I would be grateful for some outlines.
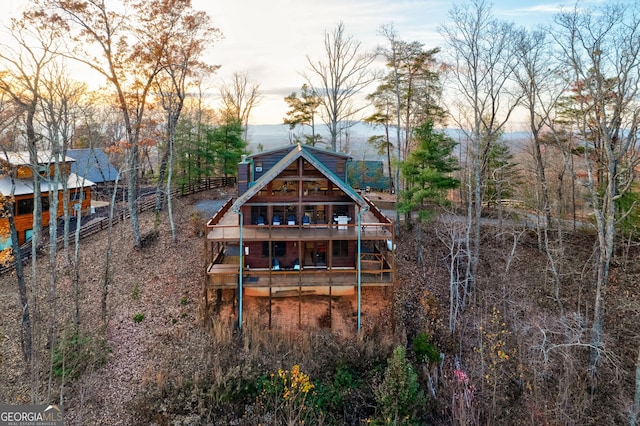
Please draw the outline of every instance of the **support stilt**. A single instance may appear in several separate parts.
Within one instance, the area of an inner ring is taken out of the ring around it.
[[[269,287],[269,322],[268,326],[270,330],[272,326],[272,289],[273,288]]]
[[[329,328],[332,329],[332,288],[333,287],[329,286]]]
[[[299,287],[299,300],[298,319],[298,328],[301,329],[301,310],[302,296],[301,287]]]

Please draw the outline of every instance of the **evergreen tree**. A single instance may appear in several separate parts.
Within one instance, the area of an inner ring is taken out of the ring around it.
[[[484,198],[489,205],[495,204],[499,206],[504,199],[512,198],[514,193],[515,188],[519,182],[519,171],[516,164],[513,160],[513,156],[508,147],[503,141],[499,140],[492,144],[489,149],[488,154],[486,177],[486,188],[484,192]]]
[[[399,345],[394,351],[392,356],[388,361],[388,365],[385,371],[383,382],[375,389],[375,397],[379,410],[379,416],[382,424],[403,425],[415,425],[420,424],[417,414],[418,410],[425,402],[426,398],[420,387],[418,376],[410,362],[406,357],[406,349]]]
[[[176,153],[177,163],[174,172],[176,174],[177,182],[181,185],[187,185],[193,180],[197,180],[204,176],[214,176],[215,172],[216,158],[208,140],[208,134],[211,130],[210,126],[195,123],[189,120],[180,120],[176,132]]]
[[[246,149],[247,143],[242,138],[243,129],[242,124],[239,120],[233,119],[228,119],[225,123],[217,127],[208,129],[206,134],[206,138],[215,158],[218,172],[226,177],[230,175],[236,175],[237,171],[237,165],[241,160],[242,155],[247,153]]]
[[[284,99],[290,108],[284,119],[284,123],[289,125],[290,130],[294,130],[296,126],[309,126],[311,130],[311,135],[303,134],[304,143],[314,146],[320,141],[320,135],[315,132],[315,118],[321,101],[313,92],[307,84],[303,84],[299,98],[295,91]]]
[[[401,201],[398,207],[401,212],[405,213],[418,212],[418,219],[422,221],[427,219],[433,213],[425,206],[428,201],[440,206],[447,201],[446,195],[449,190],[458,187],[459,181],[449,175],[457,169],[457,160],[452,154],[456,145],[455,141],[441,132],[434,131],[432,121],[427,121],[415,129],[415,136],[416,148],[401,165],[402,176],[406,181],[407,189],[401,192]]]
[[[434,212],[428,208],[427,202],[435,203],[435,205],[441,205],[447,202],[447,192],[459,186],[459,180],[452,177],[449,174],[457,169],[457,159],[451,155],[457,143],[442,132],[438,132],[433,129],[433,122],[426,121],[415,129],[414,139],[417,147],[400,166],[402,176],[405,180],[406,188],[400,194],[400,201],[398,205],[398,212],[407,214],[407,223],[410,223],[411,213],[416,211],[418,215],[417,239],[418,243],[418,263],[422,265],[422,229],[420,223],[430,218]]]

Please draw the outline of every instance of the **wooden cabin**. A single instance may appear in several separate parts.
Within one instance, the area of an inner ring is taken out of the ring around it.
[[[34,173],[38,173],[40,177],[40,192],[42,211],[42,226],[45,227],[49,225],[51,215],[50,206],[50,196],[58,196],[57,219],[63,215],[63,185],[54,183],[55,165],[50,154],[38,153],[38,170],[34,170],[30,163],[28,152],[13,152],[6,155],[0,155],[0,193],[7,198],[13,195],[13,205],[14,219],[18,234],[19,244],[25,244],[32,236],[34,219],[33,215],[34,203]],[[59,161],[60,171],[66,181],[68,189],[70,205],[73,209],[88,212],[91,206],[91,189],[93,182],[79,177],[75,174],[70,172],[70,166],[74,159],[67,157]],[[0,250],[11,245],[10,235],[2,235],[0,239]],[[8,224],[1,224],[0,228],[7,230]],[[12,173],[15,177],[13,183],[11,177]],[[7,221],[6,217],[0,221]]]
[[[238,198],[229,200],[208,222],[207,247],[208,260],[205,299],[207,304],[213,291],[226,288],[237,290],[240,325],[242,321],[242,295],[271,297],[307,294],[324,294],[333,296],[357,294],[359,307],[361,289],[366,286],[393,286],[395,264],[393,250],[395,246],[394,225],[378,208],[346,183],[347,162],[351,160],[348,155],[298,144],[245,157],[238,167]]]
[[[74,160],[70,164],[70,172],[78,176],[83,177],[96,185],[92,189],[94,199],[96,199],[96,194],[101,194],[104,196],[110,197],[119,178],[119,172],[111,163],[108,156],[102,148],[89,148],[85,149],[71,149],[67,150],[67,156]]]

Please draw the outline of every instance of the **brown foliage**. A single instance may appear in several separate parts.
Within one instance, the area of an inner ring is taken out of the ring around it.
[[[82,376],[64,387],[66,420],[71,424],[133,424],[257,422],[251,411],[255,386],[261,375],[297,364],[315,380],[330,381],[338,365],[347,365],[367,378],[365,384],[346,396],[350,408],[342,420],[348,423],[360,422],[374,413],[372,390],[394,346],[405,342],[411,359],[412,341],[418,333],[427,333],[445,358],[440,365],[418,367],[424,389],[431,392],[426,414],[432,424],[456,424],[464,418],[467,424],[625,424],[631,401],[640,320],[640,269],[637,245],[621,253],[614,263],[611,282],[607,289],[606,352],[595,389],[587,387],[588,341],[593,275],[590,267],[594,236],[588,233],[565,235],[561,260],[563,276],[557,295],[546,273],[546,255],[538,252],[535,233],[522,234],[507,274],[504,270],[510,249],[491,227],[484,229],[483,248],[477,287],[473,301],[462,311],[455,335],[449,335],[447,320],[449,289],[446,252],[430,225],[423,236],[425,264],[416,264],[417,245],[411,232],[403,232],[398,241],[398,284],[394,291],[365,293],[362,338],[354,336],[354,297],[333,298],[332,330],[320,328],[328,322],[327,298],[303,298],[303,330],[297,329],[298,298],[281,299],[273,303],[274,330],[268,330],[265,299],[247,298],[246,323],[241,336],[233,327],[230,292],[223,294],[223,302],[208,331],[202,327],[201,300],[204,242],[192,204],[211,193],[174,200],[179,240],[173,244],[168,222],[162,219],[152,243],[136,251],[128,226],[116,226],[106,337],[111,352],[107,365],[87,368]],[[20,359],[20,313],[14,276],[0,276],[0,302],[7,313],[0,318],[0,376],[0,400],[29,403],[29,378]],[[102,335],[99,300],[104,270],[105,235],[98,234],[81,242],[81,329],[84,334]],[[61,331],[69,322],[72,310],[72,280],[62,268],[57,296]],[[154,229],[154,213],[142,214],[142,229]],[[40,316],[46,313],[46,285],[41,286]],[[40,277],[48,277],[45,259],[38,264]],[[40,358],[45,366],[49,351],[39,347]],[[134,315],[144,313],[144,320],[136,324]]]

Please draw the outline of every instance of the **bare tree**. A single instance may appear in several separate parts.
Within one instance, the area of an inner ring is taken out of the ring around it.
[[[536,168],[536,181],[539,188],[540,198],[539,210],[544,214],[546,227],[552,226],[552,213],[548,182],[541,147],[541,132],[553,120],[554,107],[558,105],[559,97],[563,95],[567,85],[566,80],[559,78],[561,70],[558,61],[554,60],[552,51],[549,47],[548,32],[541,30],[530,31],[525,29],[520,29],[517,33],[515,53],[519,59],[519,66],[515,69],[514,76],[523,93],[521,103],[526,108],[528,115],[528,126],[532,136],[534,157]],[[547,233],[539,232],[540,236]],[[544,245],[540,242],[540,248]]]
[[[41,6],[41,17],[57,23],[65,30],[64,37],[70,41],[70,48],[65,55],[84,64],[105,77],[115,93],[116,101],[122,114],[129,151],[127,160],[128,186],[128,204],[135,245],[140,247],[141,239],[137,207],[138,183],[139,149],[148,97],[156,76],[162,70],[162,59],[170,41],[170,33],[150,33],[144,25],[156,14],[184,3],[191,3],[186,0],[157,1],[123,0],[119,6],[112,2],[92,1],[80,3],[69,0],[37,0],[36,4]]]
[[[219,31],[209,26],[209,17],[202,12],[194,12],[189,10],[184,3],[181,8],[177,7],[165,9],[163,14],[156,14],[148,24],[148,31],[155,33],[161,32],[170,35],[171,43],[165,51],[165,56],[162,60],[162,72],[156,77],[156,85],[161,104],[166,114],[166,144],[160,165],[155,208],[157,220],[161,206],[162,186],[167,175],[166,190],[166,195],[173,240],[177,239],[175,227],[173,220],[171,198],[171,180],[173,172],[173,162],[174,146],[178,122],[188,93],[188,82],[190,77],[197,76],[198,71],[212,73],[219,67],[209,66],[199,61],[206,47],[205,41],[214,40],[220,36]]]
[[[459,128],[464,129],[472,154],[471,181],[468,185],[471,191],[467,206],[469,233],[468,249],[470,250],[467,278],[469,287],[474,289],[476,281],[480,250],[480,223],[482,212],[483,186],[482,182],[486,169],[491,142],[502,132],[520,98],[511,92],[510,85],[517,58],[513,53],[513,25],[492,18],[490,5],[483,0],[473,0],[467,4],[454,6],[450,11],[450,23],[440,29],[451,51],[452,56],[451,75],[453,79],[452,88],[460,98],[458,117],[454,119]]]
[[[396,142],[397,158],[399,162],[402,154],[401,123],[401,97],[399,83],[399,42],[397,33],[393,25],[382,26],[380,33],[388,40],[389,47],[386,51],[386,56],[392,67],[393,91],[395,98],[395,112]],[[395,192],[397,204],[399,201],[399,196],[400,168],[396,167],[394,187],[389,189]],[[396,234],[399,234],[400,214],[396,208]]]
[[[458,319],[467,298],[467,288],[464,284],[464,272],[463,274],[466,253],[465,246],[465,223],[456,220],[454,214],[450,214],[441,218],[435,229],[438,238],[448,250],[446,261],[449,274],[449,317],[448,326],[450,334],[455,332]]]
[[[17,286],[21,311],[21,346],[23,359],[29,365],[32,356],[33,346],[33,333],[31,307],[20,249],[15,221],[15,213],[13,199],[15,192],[15,170],[8,168],[1,171],[8,175],[11,181],[11,192],[7,194],[0,194],[0,218],[8,220],[8,236],[12,244],[2,252],[2,263],[7,264],[15,264]],[[12,96],[0,90],[0,114],[3,137],[6,131],[7,137],[12,138],[15,132],[9,129],[16,126],[21,114],[21,107],[12,101]],[[2,159],[8,160],[7,151],[2,149]],[[2,236],[6,238],[7,234]]]
[[[634,401],[630,415],[630,426],[635,426],[637,423],[638,417],[640,414],[640,347],[638,353],[636,364],[635,378]]]
[[[362,52],[362,44],[351,36],[345,34],[344,24],[340,21],[332,33],[325,32],[324,39],[324,52],[326,56],[322,59],[314,60],[307,56],[309,74],[304,73],[304,78],[321,102],[321,108],[323,119],[329,130],[331,141],[331,149],[336,151],[338,138],[345,128],[349,127],[356,118],[358,113],[363,110],[364,106],[356,106],[354,102],[356,95],[374,80],[375,75],[370,71],[369,67],[375,58],[374,54]]]
[[[577,113],[576,122],[584,148],[588,177],[587,187],[596,222],[597,236],[597,252],[595,292],[590,350],[590,369],[594,378],[604,345],[604,291],[609,280],[609,270],[614,248],[614,238],[616,234],[616,221],[620,218],[618,201],[629,189],[635,177],[634,170],[638,163],[637,142],[640,114],[637,99],[640,87],[640,44],[637,39],[640,28],[640,8],[638,4],[628,5],[607,5],[586,10],[577,8],[559,14],[556,19],[559,28],[557,42],[564,50],[567,65],[572,69]]]
[[[0,76],[0,90],[9,96],[21,111],[21,119],[24,131],[24,139],[29,156],[29,162],[33,178],[33,225],[31,239],[32,270],[31,275],[31,327],[39,325],[37,296],[39,292],[37,268],[35,260],[41,240],[42,222],[42,205],[39,145],[43,136],[38,131],[37,121],[43,88],[43,79],[47,68],[54,58],[57,50],[55,39],[58,33],[54,25],[30,26],[33,16],[26,11],[20,19],[12,19],[10,34],[14,41],[16,49],[4,45],[0,53],[0,59],[8,70]],[[25,354],[30,363],[32,401],[39,404],[40,361],[38,355],[38,333],[33,333],[33,327],[30,334],[30,347],[26,348]],[[14,239],[12,238],[14,253],[19,251],[17,232]]]
[[[259,84],[251,81],[247,73],[234,72],[233,76],[230,84],[223,84],[220,88],[220,94],[223,106],[222,109],[222,122],[226,122],[230,119],[238,121],[244,127],[244,139],[247,140],[249,119],[252,109],[258,105],[262,98]]]

